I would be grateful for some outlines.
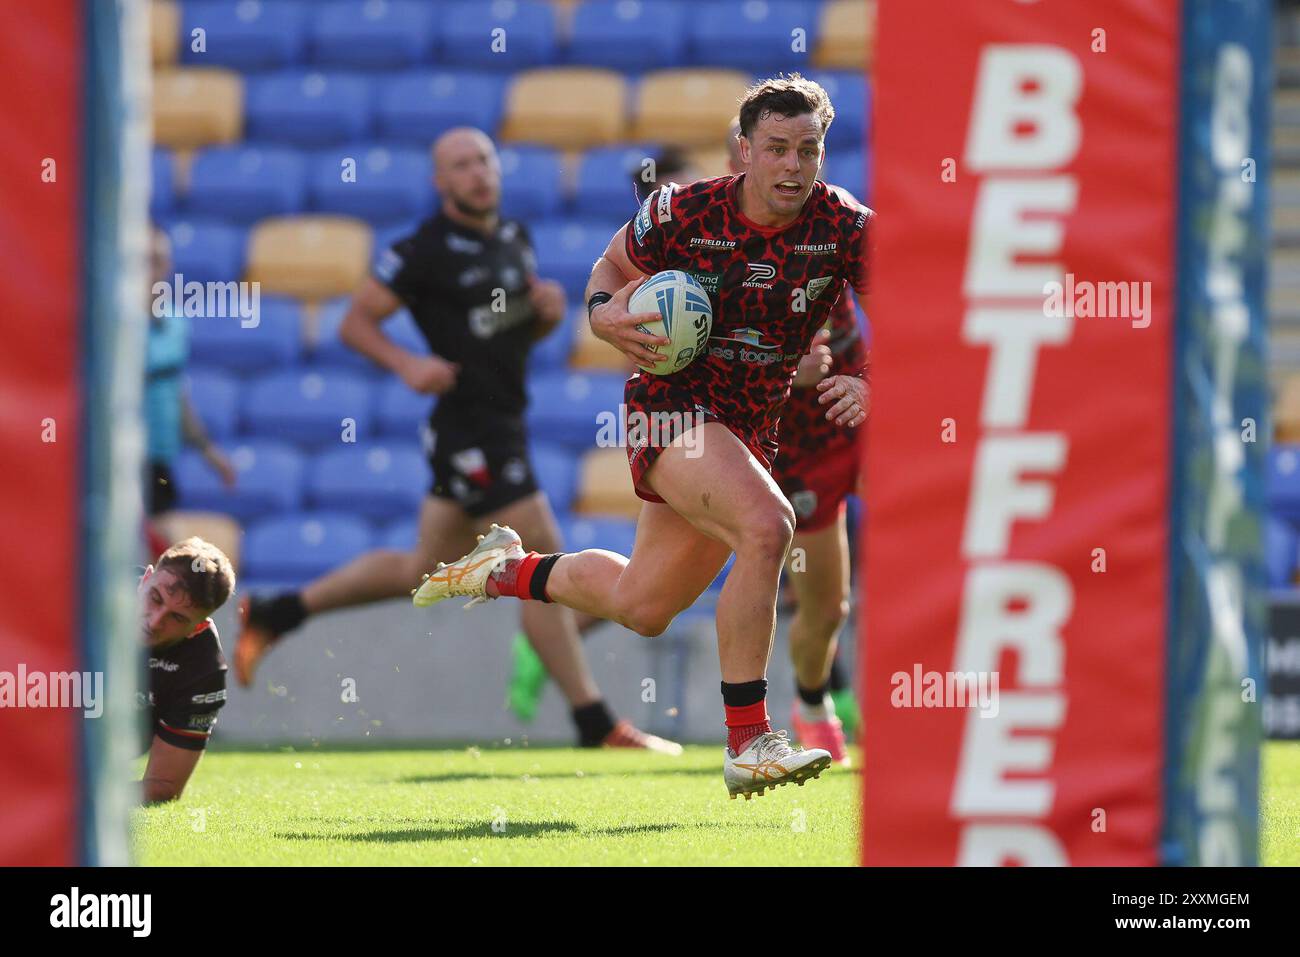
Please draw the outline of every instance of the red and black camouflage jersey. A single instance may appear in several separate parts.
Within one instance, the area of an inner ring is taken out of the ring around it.
[[[798,219],[784,227],[764,227],[742,215],[738,201],[745,174],[696,181],[686,186],[668,184],[651,193],[627,228],[625,247],[631,263],[647,274],[678,268],[695,276],[709,293],[714,313],[708,352],[677,373],[662,377],[643,372],[630,379],[625,394],[629,407],[701,409],[733,428],[770,469],[777,450],[777,427],[799,359],[810,349],[816,330],[825,324],[846,282],[862,294],[867,291],[868,234],[874,213],[842,189],[816,181]]]
[[[797,470],[801,463],[813,457],[855,444],[862,428],[847,428],[827,420],[825,416],[831,404],[821,405],[818,400],[822,393],[815,387],[792,387],[780,421],[780,451],[776,465],[778,471]],[[837,301],[827,325],[831,335],[827,344],[831,350],[831,364],[828,376],[842,375],[863,376],[868,368],[869,354],[859,328],[852,297],[846,290]]]

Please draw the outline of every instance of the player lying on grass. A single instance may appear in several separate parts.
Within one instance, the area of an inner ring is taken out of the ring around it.
[[[417,547],[410,551],[376,549],[295,591],[240,602],[242,629],[234,652],[236,678],[247,687],[259,662],[275,642],[315,614],[406,595],[435,560],[462,553],[473,544],[475,527],[486,521],[512,525],[547,549],[561,548],[560,533],[545,494],[538,488],[529,459],[524,419],[526,358],[533,342],[552,331],[564,316],[564,293],[558,283],[538,278],[532,245],[522,224],[500,217],[500,166],[493,142],[480,130],[459,128],[444,133],[434,146],[435,183],[442,203],[440,212],[386,252],[352,299],[339,334],[349,346],[399,376],[415,392],[440,396],[430,419],[432,486],[421,509]],[[581,747],[634,747],[679,755],[680,745],[643,732],[612,714],[587,666],[571,610],[537,603],[521,608],[521,627],[568,700]],[[434,354],[425,357],[407,352],[383,334],[382,323],[406,304]]]
[[[653,366],[666,340],[637,330],[657,314],[628,314],[628,298],[645,277],[670,268],[692,272],[710,292],[714,319],[709,351],[671,377],[639,373],[624,388],[629,421],[667,412],[659,421],[682,424],[682,430],[627,449],[634,487],[644,501],[631,558],[595,548],[570,554],[525,552],[515,531],[496,525],[468,556],[435,570],[415,593],[417,606],[464,594],[478,601],[505,596],[568,607],[620,623],[644,636],[657,636],[709,586],[733,551],[737,557],[717,603],[717,630],[728,743],[723,778],[732,797],[816,776],[832,762],[827,750],[794,750],[783,732],[772,731],[766,709],[766,669],[773,641],[778,584],[794,531],[795,515],[770,473],[777,451],[778,420],[798,364],[811,348],[846,280],[860,296],[867,292],[867,240],[872,213],[841,190],[815,180],[825,158],[824,137],[835,112],[821,86],[797,76],[767,80],[748,90],[740,109],[742,174],[656,189],[597,261],[588,288],[592,330],[643,366]],[[860,378],[839,374],[817,384],[828,419],[843,427],[857,427],[867,418],[867,384]],[[698,432],[687,445],[681,437],[691,427]]]
[[[236,585],[231,563],[219,548],[195,536],[171,546],[143,573],[138,586],[143,641],[148,649],[148,696],[139,703],[150,710],[144,749],[149,755],[142,783],[146,804],[179,799],[213,733],[218,712],[226,700],[226,664],[211,615],[226,602]]]

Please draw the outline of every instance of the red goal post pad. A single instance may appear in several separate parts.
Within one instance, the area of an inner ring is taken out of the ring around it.
[[[1118,0],[1101,11],[1084,3],[1023,3],[1006,0],[881,0],[875,78],[874,205],[880,216],[873,286],[874,407],[866,469],[871,507],[865,549],[863,856],[866,864],[1155,864],[1160,823],[1175,215],[1178,5],[1172,0]],[[1092,316],[1077,295],[1135,283],[1125,316]],[[959,706],[964,675],[984,681],[994,707]]]

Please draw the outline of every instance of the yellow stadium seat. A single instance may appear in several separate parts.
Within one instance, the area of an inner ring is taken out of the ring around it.
[[[635,518],[640,514],[641,502],[633,490],[626,452],[623,448],[599,448],[585,454],[580,465],[579,491],[573,510],[579,514]]]
[[[611,144],[622,140],[625,125],[626,82],[618,73],[603,69],[565,67],[525,71],[518,74],[509,87],[504,121],[500,136],[503,141],[538,143],[565,148],[586,148]]]
[[[601,370],[610,370],[630,375],[637,371],[627,358],[618,349],[595,336],[585,318],[577,323],[575,341],[570,358],[570,365],[575,368]]]
[[[240,565],[241,527],[231,516],[220,513],[193,511],[176,511],[167,513],[156,521],[159,534],[171,544],[192,536],[198,536],[218,547],[227,555],[237,573]]]
[[[690,162],[691,170],[701,178],[712,178],[731,175],[729,153],[725,147],[718,148],[704,148],[690,151],[688,158]]]
[[[815,66],[822,69],[869,69],[873,60],[876,7],[874,0],[831,0],[823,6],[818,32],[818,40],[811,59]]]
[[[1282,382],[1274,409],[1274,441],[1282,443],[1300,443],[1300,373],[1290,373]]]
[[[747,75],[739,71],[706,69],[675,69],[649,73],[644,77],[636,92],[631,140],[670,143],[685,147],[715,147],[725,141],[731,117],[735,115],[749,81]]]
[[[151,60],[154,67],[171,66],[177,62],[180,40],[180,12],[178,4],[172,0],[153,0],[150,9]]]
[[[308,215],[270,218],[257,223],[250,237],[246,280],[261,283],[261,293],[286,295],[314,301],[351,293],[368,272],[373,241],[370,228],[364,221],[345,216]]]
[[[234,71],[218,68],[181,67],[154,72],[152,113],[155,144],[176,149],[192,148],[237,141],[241,137],[243,125],[243,95],[242,80]]]

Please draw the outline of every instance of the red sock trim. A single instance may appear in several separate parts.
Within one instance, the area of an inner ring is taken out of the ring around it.
[[[730,706],[724,705],[726,716],[725,723],[728,728],[742,727],[766,724],[769,720],[765,699],[750,705],[742,706]]]
[[[504,568],[505,573],[497,579],[497,589],[505,596],[512,598],[532,598],[533,594],[529,587],[533,580],[533,573],[543,556],[535,551],[530,551],[518,562],[513,570],[513,575]]]

